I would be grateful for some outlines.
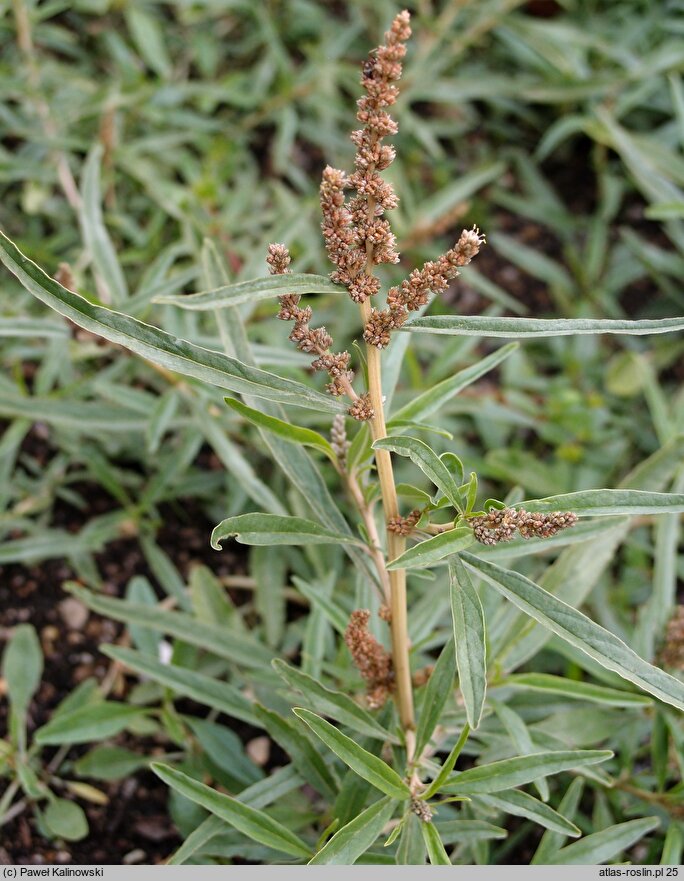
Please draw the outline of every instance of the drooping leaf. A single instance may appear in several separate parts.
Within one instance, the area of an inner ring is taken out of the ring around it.
[[[151,767],[158,777],[186,798],[208,810],[249,838],[260,843],[294,857],[308,859],[312,852],[304,841],[284,826],[262,811],[243,803],[237,799],[216,791],[185,774],[165,764],[153,763]]]
[[[292,545],[349,543],[362,544],[352,537],[336,533],[310,520],[298,517],[290,517],[261,513],[253,513],[227,518],[214,528],[211,538],[211,545],[216,551],[221,549],[221,541],[234,536],[239,543],[253,545]]]
[[[596,865],[613,859],[659,826],[660,822],[659,817],[647,817],[618,824],[589,835],[560,849],[549,860],[549,864],[562,865]]]
[[[313,732],[341,759],[357,774],[365,779],[382,792],[394,799],[406,799],[411,795],[407,785],[389,765],[360,746],[334,726],[314,713],[297,707],[293,712],[310,727]]]
[[[473,570],[523,611],[565,640],[591,657],[604,667],[616,673],[659,699],[684,710],[684,683],[644,661],[620,639],[524,576],[468,554],[463,554],[464,563]]]
[[[543,319],[510,317],[437,315],[418,318],[406,322],[399,330],[406,332],[415,332],[480,336],[484,337],[529,338],[583,334],[624,334],[639,335],[665,333],[684,330],[684,318],[673,318],[636,321],[608,319]]]
[[[684,512],[684,494],[662,493],[623,489],[602,489],[598,490],[588,490],[525,501],[516,506],[531,512],[572,511],[581,516],[612,516],[626,514],[636,515]]]
[[[340,411],[343,405],[332,397],[321,394],[307,386],[245,364],[227,355],[203,348],[124,314],[93,304],[79,295],[68,290],[47,275],[35,264],[22,254],[4,234],[0,233],[0,259],[32,295],[78,325],[168,369],[235,392],[332,413]]]

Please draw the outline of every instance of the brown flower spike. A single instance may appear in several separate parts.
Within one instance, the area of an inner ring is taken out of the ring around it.
[[[355,665],[366,683],[368,704],[372,708],[379,708],[384,704],[394,686],[394,675],[392,657],[367,629],[370,618],[370,611],[366,609],[358,609],[352,612],[344,637]]]
[[[503,508],[490,511],[486,514],[470,519],[476,540],[485,545],[492,545],[512,540],[517,529],[521,537],[527,539],[534,537],[547,538],[557,534],[560,530],[576,525],[578,518],[574,512],[529,513],[524,509]]]

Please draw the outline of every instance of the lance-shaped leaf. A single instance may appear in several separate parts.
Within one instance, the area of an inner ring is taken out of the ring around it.
[[[513,674],[497,684],[520,689],[559,695],[568,698],[583,700],[615,707],[630,707],[649,706],[653,701],[647,696],[578,680],[572,680],[556,675],[540,673]]]
[[[387,569],[403,569],[426,568],[465,549],[474,543],[473,530],[469,527],[464,526],[446,531],[416,544],[388,564]]]
[[[529,512],[573,511],[579,516],[611,516],[627,514],[637,515],[684,512],[684,494],[679,494],[623,489],[599,489],[575,492],[521,502],[514,507],[522,507]]]
[[[188,295],[169,294],[156,296],[151,302],[176,305],[184,309],[204,311],[236,306],[247,302],[251,303],[291,293],[301,295],[317,293],[346,293],[346,287],[332,283],[327,276],[302,273],[290,273],[283,275],[275,275],[224,285],[208,290]]]
[[[396,742],[394,736],[380,725],[373,716],[357,704],[349,695],[327,688],[310,676],[278,659],[274,659],[272,663],[273,668],[289,687],[301,694],[306,701],[323,713],[351,728],[358,733],[384,741]]]
[[[294,857],[309,859],[311,850],[302,839],[264,812],[249,806],[232,797],[216,791],[176,769],[162,763],[152,763],[151,768],[161,780],[185,797],[219,817],[244,835],[253,840]]]
[[[290,423],[252,408],[230,397],[223,398],[227,405],[236,412],[257,426],[275,434],[291,443],[314,447],[322,451],[334,462],[338,460],[329,441],[319,433],[311,429],[294,425]]]
[[[643,660],[620,639],[521,574],[465,553],[462,560],[472,569],[523,611],[565,640],[598,662],[601,666],[613,671],[655,697],[680,709],[684,709],[684,683]]]
[[[444,404],[466,387],[497,366],[518,348],[518,343],[510,343],[487,356],[475,364],[458,372],[433,386],[429,389],[416,397],[393,414],[389,424],[390,426],[400,420],[409,420],[418,421],[440,409]]]
[[[462,562],[458,556],[454,558],[449,567],[451,605],[459,683],[464,700],[469,725],[471,729],[477,729],[483,712],[487,681],[486,668],[486,641],[484,612],[478,595]]]
[[[351,536],[342,535],[325,528],[314,522],[304,518],[284,516],[262,513],[251,513],[228,518],[216,526],[211,535],[211,545],[216,551],[221,549],[221,541],[233,537],[240,543],[251,545],[295,545],[353,543],[359,545],[363,543]]]
[[[407,436],[398,436],[381,438],[374,442],[373,448],[387,450],[410,458],[441,491],[455,508],[459,508],[459,498],[458,487],[452,475],[446,466],[429,446],[423,442],[415,438]]]
[[[441,717],[445,704],[453,692],[455,669],[454,646],[450,639],[444,647],[431,673],[424,691],[416,734],[415,754],[420,756],[429,741]]]
[[[483,802],[506,813],[526,818],[546,828],[569,837],[578,837],[581,833],[578,827],[544,802],[523,791],[513,789],[507,792],[496,795],[480,796]]]
[[[614,825],[585,837],[580,840],[562,848],[549,858],[548,864],[567,865],[596,865],[613,859],[660,825],[659,817],[647,817]]]
[[[446,851],[438,830],[432,822],[423,822],[420,827],[422,832],[428,855],[430,864],[435,865],[451,865],[451,862]]]
[[[34,735],[35,742],[42,745],[57,745],[83,743],[101,740],[118,734],[130,724],[144,717],[144,709],[113,701],[103,701],[54,716],[47,724],[37,730]]]
[[[255,726],[259,724],[253,711],[251,703],[232,685],[214,677],[172,664],[166,664],[130,649],[118,646],[104,645],[100,650],[106,655],[135,671],[186,697]]]
[[[310,860],[309,865],[353,865],[358,858],[374,843],[393,814],[397,802],[390,798],[386,797],[371,805],[343,827],[336,832],[333,836],[315,856]]]
[[[384,793],[394,799],[407,799],[411,795],[407,785],[392,768],[379,758],[363,748],[333,725],[314,713],[300,708],[296,708],[292,711],[310,727],[313,732],[341,759],[356,773]]]
[[[233,630],[228,632],[225,627],[204,622],[182,612],[173,612],[158,606],[151,606],[96,594],[73,584],[69,584],[66,589],[92,610],[115,620],[137,625],[173,636],[187,643],[204,649],[218,656],[247,667],[263,667],[270,664],[273,658],[273,652],[249,636]]]
[[[528,338],[583,334],[616,334],[639,335],[664,333],[684,330],[684,317],[637,321],[606,319],[540,319],[515,317],[465,316],[439,315],[418,318],[408,322],[401,327],[400,331],[461,335],[471,335],[485,337]]]
[[[131,317],[104,307],[95,305],[79,295],[64,288],[25,256],[4,234],[0,233],[0,259],[31,294],[81,327],[98,335],[168,369],[240,394],[252,395],[274,401],[334,413],[344,409],[340,402],[302,384],[245,364],[235,358],[194,344]]]
[[[441,788],[442,792],[460,795],[477,795],[498,792],[526,784],[550,774],[554,774],[605,761],[614,755],[610,750],[575,750],[573,751],[552,751],[511,758],[472,768],[451,777]]]

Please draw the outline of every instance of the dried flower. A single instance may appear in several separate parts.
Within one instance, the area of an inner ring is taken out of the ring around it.
[[[398,516],[389,519],[387,526],[388,531],[403,536],[409,536],[418,522],[422,513],[420,509],[415,509],[409,513],[406,517]]]
[[[344,638],[352,656],[354,663],[367,685],[367,698],[370,706],[376,708],[383,705],[394,685],[394,673],[391,655],[387,651],[368,630],[368,623],[370,619],[370,610],[358,609],[351,614]]]
[[[370,395],[366,393],[356,399],[348,409],[348,414],[353,418],[359,421],[366,421],[372,419],[374,415],[374,409],[370,400]]]
[[[410,807],[412,812],[417,815],[420,820],[425,823],[431,822],[433,814],[427,802],[417,797],[413,797],[410,803]]]
[[[503,508],[493,510],[484,515],[472,518],[470,522],[473,527],[474,537],[484,545],[493,545],[511,540],[517,530],[521,537],[528,539],[532,537],[549,538],[561,530],[576,525],[578,518],[573,512],[529,513],[524,509]]]
[[[341,468],[345,468],[347,454],[351,444],[347,437],[345,422],[345,418],[343,414],[338,414],[334,417],[331,429],[331,445]]]
[[[667,625],[665,643],[661,652],[660,659],[663,666],[676,670],[684,670],[684,605],[680,604],[675,609],[673,615]]]

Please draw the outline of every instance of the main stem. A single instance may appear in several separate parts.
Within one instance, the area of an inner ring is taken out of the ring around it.
[[[410,763],[413,759],[415,738],[414,733],[415,725],[411,676],[410,672],[407,615],[406,570],[389,570],[392,649],[399,715],[406,738],[407,758]],[[368,391],[375,416],[370,420],[372,437],[374,441],[387,436],[382,391],[380,350],[367,344]],[[386,523],[392,518],[398,516],[399,510],[391,457],[389,451],[377,449],[374,455],[380,483],[383,509]],[[388,554],[390,561],[401,555],[405,549],[405,538],[388,530],[387,535]],[[364,326],[368,322],[371,312],[371,304],[367,301],[360,305]]]

